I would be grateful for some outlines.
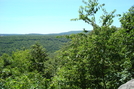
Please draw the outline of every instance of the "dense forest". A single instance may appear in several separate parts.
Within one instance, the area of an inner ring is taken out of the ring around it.
[[[33,37],[28,41],[39,39],[41,44],[37,43],[26,43],[24,48],[18,48],[18,50],[14,51],[10,54],[5,53],[0,56],[0,88],[3,89],[117,89],[120,85],[133,78],[134,78],[134,6],[130,7],[130,9],[125,13],[116,15],[115,10],[111,12],[107,12],[105,8],[104,9],[105,4],[101,4],[96,0],[83,1],[85,6],[81,6],[79,10],[79,17],[71,20],[77,21],[78,20],[82,20],[92,26],[93,30],[89,32],[84,28],[84,33],[80,33],[76,34],[61,36],[67,38],[68,40],[63,39],[63,41],[68,42],[62,46],[59,50],[55,52],[53,56],[48,56],[48,53],[45,47],[50,46],[51,48],[51,44],[59,44],[57,43],[50,43],[44,42],[49,38],[41,37]],[[1,41],[1,43],[5,42],[5,44],[13,44],[9,48],[10,51],[15,45],[13,40],[18,40],[16,44],[18,44],[23,47],[19,41],[25,42],[26,39],[22,36],[23,40],[21,37],[17,38],[14,36],[11,37],[12,41],[9,39]],[[121,24],[121,28],[112,26],[113,18],[118,16]],[[95,15],[98,11],[102,11],[104,13],[100,17],[101,24],[96,24],[97,19],[95,19]],[[3,49],[9,50],[3,44]],[[51,41],[60,40],[61,39],[55,39]],[[33,44],[30,48],[28,44]],[[48,39],[51,40],[52,36]],[[3,39],[2,36],[0,39]],[[62,41],[57,41],[60,42]],[[52,50],[54,49],[49,49]]]
[[[39,43],[44,47],[45,47],[48,53],[53,53],[58,50],[59,50],[61,46],[65,43],[69,41],[69,39],[64,38],[66,37],[62,38],[58,38],[58,35],[32,35],[28,34],[30,35],[17,35],[5,36],[1,36],[0,39],[0,50],[1,48],[0,53],[1,56],[3,53],[11,54],[13,51],[25,49],[29,49],[31,45],[35,44],[36,42]]]

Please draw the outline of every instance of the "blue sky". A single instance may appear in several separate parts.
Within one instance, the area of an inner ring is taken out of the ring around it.
[[[83,5],[82,0],[0,0],[0,33],[9,34],[14,33],[19,34],[38,33],[44,34],[53,33],[57,33],[70,31],[74,31],[81,30],[84,28],[91,30],[92,28],[91,26],[82,21],[70,21],[70,19],[79,17],[78,16],[78,12],[79,6]],[[118,14],[122,14],[122,13],[127,11],[133,4],[134,6],[133,0],[99,0],[99,3],[104,3],[106,4],[105,7],[107,10],[109,12],[115,9],[117,10],[116,13]],[[115,17],[113,25],[114,25],[118,27],[120,26],[120,24],[117,17],[116,19]],[[101,15],[99,14],[95,15],[98,17]]]

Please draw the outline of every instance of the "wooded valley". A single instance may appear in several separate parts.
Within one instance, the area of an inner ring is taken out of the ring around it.
[[[58,38],[58,35],[13,35],[11,36],[1,36],[0,39],[0,50],[1,48],[0,52],[0,56],[1,55],[4,53],[10,54],[14,51],[18,50],[29,49],[31,45],[35,44],[36,43],[40,43],[45,49],[46,47],[47,52],[49,53],[53,53],[57,50],[59,50],[61,46],[65,43],[69,41],[69,39],[64,38],[66,37],[62,38]]]

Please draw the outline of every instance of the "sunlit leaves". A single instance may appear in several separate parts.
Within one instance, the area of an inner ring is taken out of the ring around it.
[[[129,10],[128,12],[124,13],[122,17],[120,19],[121,24],[123,28],[127,29],[127,33],[128,32],[133,29],[134,29],[134,6],[132,6]]]
[[[87,23],[94,27],[95,29],[97,26],[95,16],[95,15],[99,10],[100,9],[104,6],[104,4],[100,4],[99,5],[98,0],[88,0],[87,2],[83,0],[83,4],[84,2],[85,6],[80,6],[79,11],[79,17],[74,19],[70,19],[73,21],[82,20]]]
[[[69,88],[74,87],[86,89],[86,88],[109,89],[117,89],[119,85],[120,85],[131,78],[132,78],[133,73],[131,69],[132,69],[132,65],[131,58],[133,58],[133,56],[129,56],[130,54],[130,48],[128,51],[128,44],[133,44],[128,42],[130,41],[130,38],[132,42],[134,40],[129,36],[133,34],[129,34],[124,31],[127,29],[120,29],[113,26],[110,27],[111,23],[110,24],[109,19],[111,22],[113,17],[109,17],[105,24],[105,25],[95,29],[88,34],[84,34],[82,33],[75,35],[68,36],[71,40],[70,44],[64,51],[60,52],[62,56],[58,59],[65,60],[62,66],[58,67],[61,68],[57,71],[57,75],[55,76],[54,77],[52,81],[56,82],[53,87],[59,86],[64,88],[66,86]],[[110,15],[112,16],[114,12],[113,10]],[[108,15],[110,14],[106,12],[107,16]],[[61,85],[61,81],[62,79],[62,83]]]
[[[109,13],[104,9],[102,9],[102,10],[104,14],[104,15],[101,16],[100,19],[101,17],[102,26],[110,26],[113,22],[113,18],[116,16],[114,14],[116,10],[114,10],[110,13]]]

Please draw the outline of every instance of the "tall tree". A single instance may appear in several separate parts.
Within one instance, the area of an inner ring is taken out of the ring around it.
[[[132,6],[129,10],[128,12],[124,13],[120,20],[122,27],[126,29],[128,33],[129,32],[133,29],[134,29],[134,6]]]
[[[53,82],[52,87],[63,89],[63,88],[84,89],[112,89],[117,89],[119,85],[125,81],[129,78],[131,78],[131,74],[127,71],[131,68],[130,58],[126,57],[127,49],[121,44],[124,38],[120,38],[120,36],[116,39],[111,39],[116,35],[122,33],[123,30],[118,31],[117,27],[111,26],[113,21],[112,18],[113,18],[117,15],[114,15],[115,10],[109,13],[103,8],[104,4],[99,5],[99,3],[95,0],[88,0],[88,2],[83,1],[86,6],[85,7],[81,6],[80,9],[79,14],[79,18],[73,19],[74,20],[82,20],[89,24],[93,26],[93,30],[92,32],[83,34],[84,33],[80,33],[76,35],[66,36],[68,37],[72,40],[66,50],[62,51],[59,59],[64,60],[62,66],[58,68],[58,70],[57,75],[53,78]],[[104,13],[105,14],[101,16],[101,26],[97,25],[95,22],[95,14],[100,8]],[[124,34],[123,37],[127,36],[127,34]],[[115,43],[111,42],[115,41]]]
[[[132,65],[132,67],[129,72],[131,73],[134,78],[134,57],[133,52],[134,54],[134,5],[131,7],[130,8],[128,11],[129,12],[124,13],[120,19],[121,24],[123,29],[122,28],[123,31],[121,32],[125,32],[121,35],[124,35],[124,39],[122,41],[124,45],[125,46],[126,46],[127,53],[126,53],[128,58],[130,58]]]
[[[31,70],[34,71],[34,70],[39,72],[43,74],[45,71],[45,63],[48,59],[48,57],[46,51],[39,43],[35,43],[32,47],[31,45],[30,55],[31,53]]]

